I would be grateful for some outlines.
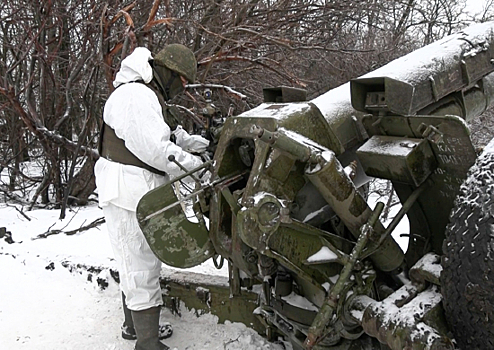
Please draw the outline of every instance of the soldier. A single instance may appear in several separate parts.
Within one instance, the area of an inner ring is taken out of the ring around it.
[[[127,339],[137,338],[135,350],[160,350],[169,349],[158,338],[159,321],[162,299],[159,281],[161,263],[152,252],[139,227],[136,216],[136,207],[141,197],[150,190],[168,181],[169,176],[178,176],[184,172],[175,164],[167,160],[170,155],[189,170],[202,164],[200,158],[186,151],[204,152],[209,142],[197,135],[190,135],[178,125],[177,119],[172,116],[165,102],[184,91],[185,83],[195,81],[197,65],[193,52],[183,45],[172,44],[165,47],[153,58],[150,51],[145,48],[136,48],[133,53],[124,59],[113,83],[116,89],[109,97],[104,108],[103,118],[104,122],[100,137],[100,157],[95,166],[95,173],[100,205],[103,209],[111,243],[119,271],[125,319],[122,329],[122,336]],[[175,143],[170,140],[171,135],[176,137]]]

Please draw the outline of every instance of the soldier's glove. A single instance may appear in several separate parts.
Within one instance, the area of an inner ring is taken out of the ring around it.
[[[200,181],[202,186],[206,186],[209,185],[212,175],[210,171],[208,170],[207,170],[203,172],[205,173],[201,173],[200,176]]]
[[[175,143],[184,150],[191,153],[196,153],[200,154],[206,150],[209,144],[208,140],[198,135],[189,135],[179,124],[176,129],[172,133],[175,137],[176,141]]]

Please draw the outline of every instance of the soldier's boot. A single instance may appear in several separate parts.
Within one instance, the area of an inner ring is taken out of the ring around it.
[[[124,322],[121,328],[122,332],[122,338],[129,340],[136,340],[137,338],[135,330],[131,312],[128,308],[126,304],[126,298],[123,292],[122,293],[122,300],[124,316]]]
[[[137,338],[132,317],[131,310],[127,308],[125,295],[122,291],[122,300],[124,316],[124,322],[121,328],[122,332],[122,338],[129,340],[136,340]],[[162,340],[170,337],[173,333],[173,329],[172,325],[168,322],[163,322],[165,323],[159,325],[159,339]]]
[[[161,307],[157,306],[149,309],[138,311],[131,311],[137,338],[135,350],[169,350],[169,347],[161,342],[158,337],[159,333],[159,325],[160,311]]]
[[[127,306],[125,302],[125,295],[126,294],[122,293],[122,303],[124,314],[124,322],[122,325],[122,338],[129,340],[137,340],[136,332],[134,328],[134,321],[132,321],[132,314]],[[170,322],[165,322],[160,324],[158,336],[160,340],[166,339],[171,337],[173,333],[173,328]]]

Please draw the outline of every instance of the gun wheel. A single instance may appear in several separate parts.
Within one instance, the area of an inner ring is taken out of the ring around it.
[[[463,350],[476,349],[494,349],[494,153],[486,153],[480,157],[470,170],[467,178],[461,187],[459,196],[455,199],[455,205],[450,216],[450,223],[446,229],[446,238],[443,245],[443,252],[441,282],[446,317],[459,348]]]

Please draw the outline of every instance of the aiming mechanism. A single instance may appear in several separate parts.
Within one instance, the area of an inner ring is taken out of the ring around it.
[[[477,25],[425,47],[307,102],[298,100],[305,97],[303,91],[289,88],[266,89],[265,95],[269,101],[239,116],[227,118],[222,128],[212,161],[148,193],[140,202],[137,215],[142,229],[153,251],[166,264],[177,267],[192,267],[218,255],[230,263],[230,284],[233,296],[239,296],[247,290],[259,291],[260,299],[256,312],[269,335],[283,334],[297,349],[373,349],[378,341],[393,349],[454,349],[442,314],[439,276],[441,248],[449,215],[460,185],[477,157],[465,122],[481,114],[491,103],[494,93],[494,22]],[[387,228],[379,220],[382,202],[370,209],[365,198],[365,184],[372,177],[391,180],[403,207]],[[391,235],[405,214],[410,222],[408,250],[404,253]],[[188,176],[194,176],[196,186],[192,193],[181,194],[176,184]],[[208,184],[198,180],[207,168],[212,174]],[[184,212],[185,204],[192,204],[192,210]]]

